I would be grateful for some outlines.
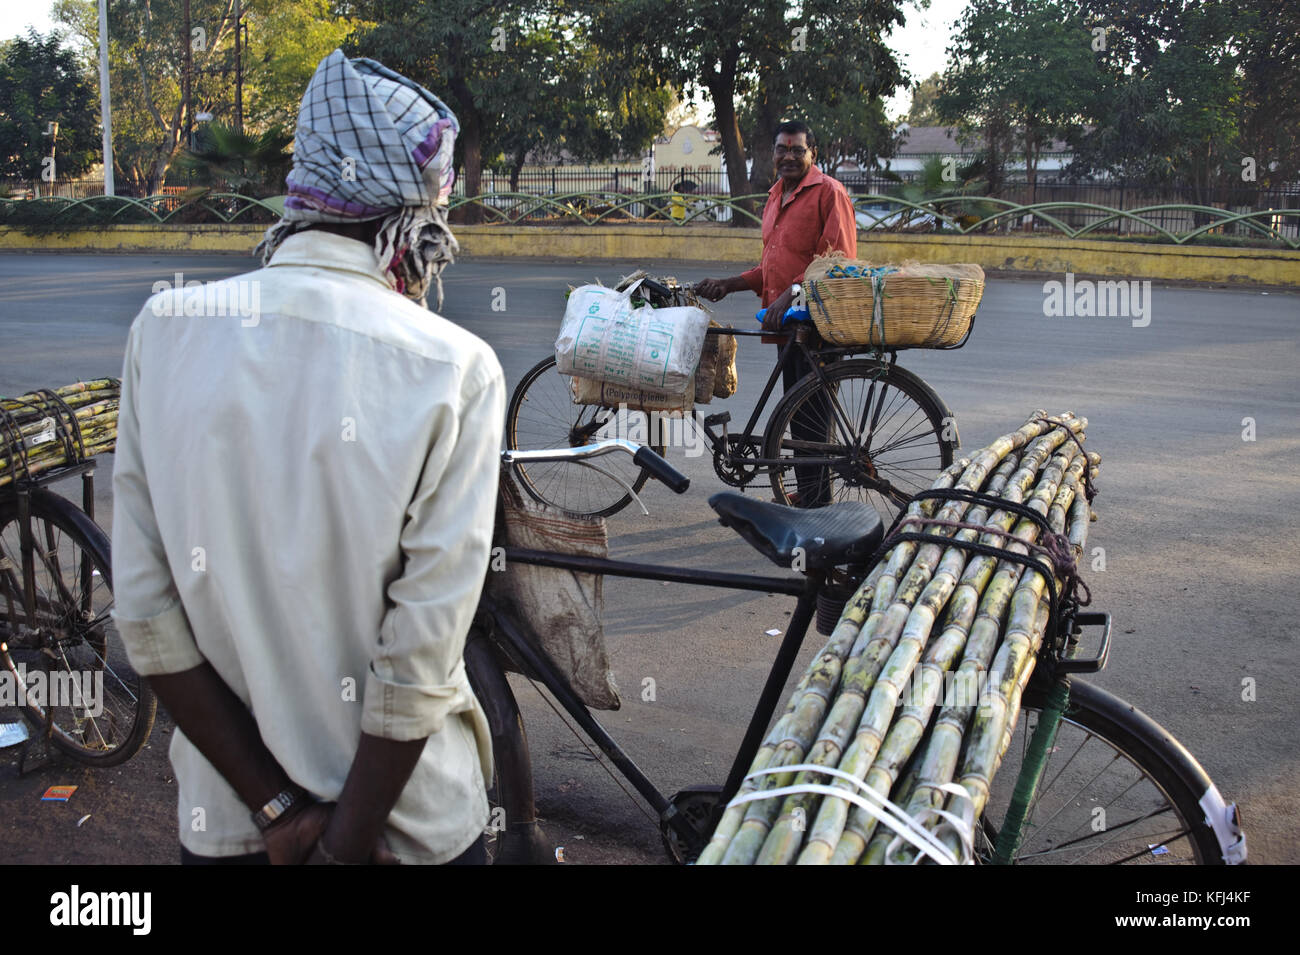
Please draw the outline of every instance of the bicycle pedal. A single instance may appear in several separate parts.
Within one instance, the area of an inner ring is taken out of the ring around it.
[[[704,424],[707,429],[718,425],[724,425],[730,422],[731,418],[729,411],[722,412],[704,417]]]

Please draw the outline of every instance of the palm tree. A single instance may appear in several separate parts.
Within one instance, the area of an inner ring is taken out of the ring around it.
[[[177,168],[187,173],[200,184],[194,195],[215,191],[230,191],[258,198],[282,194],[286,175],[292,162],[292,154],[287,150],[294,137],[282,127],[273,127],[260,134],[248,134],[219,123],[210,123],[196,137],[196,148],[183,151],[176,161]]]

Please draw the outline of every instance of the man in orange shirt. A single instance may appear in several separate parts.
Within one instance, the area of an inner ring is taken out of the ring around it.
[[[856,222],[852,203],[843,185],[817,168],[815,136],[806,124],[794,120],[779,125],[774,148],[774,163],[778,178],[769,191],[762,224],[763,250],[760,265],[739,275],[723,279],[706,279],[696,285],[697,292],[714,302],[731,293],[750,289],[760,296],[763,307],[768,309],[763,328],[779,330],[781,317],[794,300],[793,284],[800,282],[813,257],[836,249],[856,258]]]
[[[758,294],[766,311],[763,328],[772,332],[780,329],[782,316],[795,300],[795,288],[815,256],[837,250],[856,258],[856,221],[852,203],[843,185],[816,167],[816,139],[808,126],[798,120],[779,124],[773,154],[778,179],[770,189],[764,211],[762,228],[763,250],[759,266],[731,278],[703,280],[695,286],[697,293],[714,302],[731,293],[749,289]],[[827,482],[799,473],[801,506],[828,503]],[[783,384],[787,391],[812,370],[799,352],[783,370]],[[796,438],[825,441],[825,435],[817,436],[812,422],[795,422]]]

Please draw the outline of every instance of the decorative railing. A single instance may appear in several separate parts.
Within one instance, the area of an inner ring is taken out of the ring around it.
[[[1093,203],[1056,201],[1021,204],[993,197],[958,195],[915,201],[896,196],[872,194],[853,197],[860,232],[919,232],[957,235],[1055,232],[1070,238],[1090,237],[1140,239],[1150,237],[1180,245],[1205,237],[1212,242],[1226,236],[1300,249],[1300,209],[1231,210],[1209,206],[1172,203],[1122,209]],[[550,195],[510,192],[487,193],[472,198],[452,197],[450,207],[454,221],[533,225],[573,223],[592,225],[615,222],[658,222],[682,226],[739,221],[758,226],[766,193],[744,196],[587,191]],[[284,197],[260,199],[233,193],[207,193],[189,199],[172,195],[141,198],[98,196],[80,199],[49,197],[28,200],[0,199],[0,226],[64,229],[125,222],[180,223],[269,221],[282,214]]]
[[[102,195],[76,199],[61,197],[45,197],[21,200],[0,198],[0,225],[45,226],[72,228],[88,225],[151,222],[162,224],[184,221],[189,225],[204,219],[221,223],[234,223],[254,210],[261,210],[276,220],[282,214],[284,197],[254,198],[235,193],[210,192],[191,198],[174,195],[157,195],[141,198]]]

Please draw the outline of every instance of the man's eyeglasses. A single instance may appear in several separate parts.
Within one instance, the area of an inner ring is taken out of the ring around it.
[[[810,152],[805,146],[798,146],[788,147],[781,145],[774,146],[774,155],[778,157],[788,155],[792,156],[797,159],[802,159]]]

